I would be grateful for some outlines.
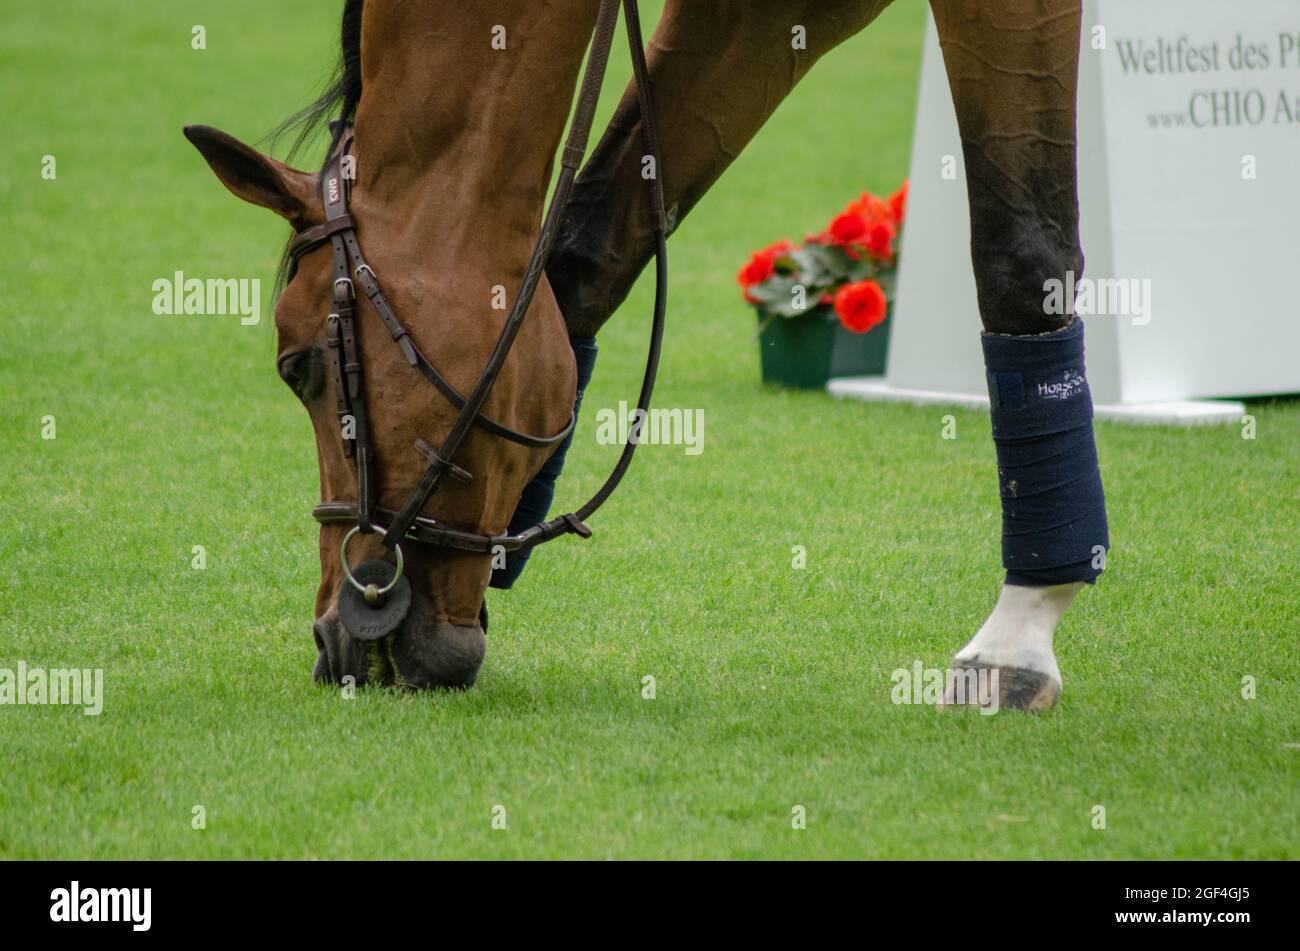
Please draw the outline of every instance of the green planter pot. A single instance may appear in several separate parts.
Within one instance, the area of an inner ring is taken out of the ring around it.
[[[892,311],[883,322],[864,334],[856,334],[845,329],[827,305],[795,318],[775,317],[764,330],[759,338],[763,381],[800,389],[823,389],[832,377],[883,375],[885,370]],[[766,316],[760,314],[760,325]]]

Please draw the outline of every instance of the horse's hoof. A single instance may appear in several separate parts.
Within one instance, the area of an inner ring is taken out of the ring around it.
[[[1047,672],[1017,666],[995,666],[975,660],[954,659],[944,693],[941,707],[968,706],[990,709],[993,692],[991,674],[996,671],[997,710],[1006,709],[1034,712],[1046,711],[1056,705],[1062,686],[1058,679]],[[960,683],[963,671],[974,671],[977,676],[976,684]]]

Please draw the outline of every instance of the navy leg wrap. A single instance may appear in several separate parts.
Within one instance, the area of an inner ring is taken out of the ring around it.
[[[517,533],[547,518],[555,493],[556,482],[562,471],[565,459],[574,434],[570,434],[555,451],[538,473],[524,489],[508,527],[508,533]],[[584,391],[591,378],[598,350],[595,338],[570,338],[577,365],[577,389],[574,412],[579,413]],[[507,554],[505,567],[494,570],[490,582],[491,587],[505,589],[511,588],[524,569],[531,554],[532,548]]]
[[[1013,336],[983,333],[982,338],[991,404],[992,430],[997,452],[1003,521],[1002,550],[1007,584],[1042,586],[1084,581],[1092,583],[1101,573],[1109,540],[1104,497],[1092,427],[1093,407],[1085,372],[1083,323],[1077,318],[1061,330],[1043,335]]]

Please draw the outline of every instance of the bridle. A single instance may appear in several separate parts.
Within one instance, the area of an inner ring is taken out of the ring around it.
[[[344,576],[370,607],[378,608],[403,578],[402,541],[408,539],[422,544],[484,554],[519,551],[568,534],[591,537],[585,520],[607,500],[628,470],[648,410],[659,363],[665,315],[667,279],[666,246],[667,229],[658,145],[636,0],[623,0],[645,149],[653,159],[652,208],[656,250],[656,291],[650,345],[634,423],[615,467],[597,492],[577,510],[537,524],[515,534],[490,535],[454,529],[420,513],[445,476],[468,484],[474,475],[455,463],[456,453],[472,427],[527,447],[554,447],[573,432],[576,416],[558,433],[540,437],[519,432],[487,416],[482,410],[520,329],[549,256],[583,158],[617,22],[619,0],[602,0],[575,111],[561,156],[561,168],[541,230],[513,305],[487,362],[469,396],[462,396],[421,352],[399,320],[380,286],[377,274],[364,259],[348,207],[350,185],[342,167],[351,145],[350,136],[334,151],[320,179],[325,223],[297,232],[288,250],[291,262],[328,241],[333,251],[332,309],[327,318],[328,363],[336,395],[336,407],[345,456],[355,463],[357,501],[327,501],[316,506],[312,514],[321,524],[354,523],[339,548]],[[459,411],[454,423],[437,448],[417,439],[415,447],[428,461],[422,476],[397,512],[376,506],[374,496],[376,462],[365,403],[355,288],[358,283],[409,365],[417,370]],[[368,562],[356,570],[367,582],[359,581],[348,565],[347,548],[354,535],[383,531],[382,544],[397,556],[392,580],[381,586],[373,567],[388,562]]]

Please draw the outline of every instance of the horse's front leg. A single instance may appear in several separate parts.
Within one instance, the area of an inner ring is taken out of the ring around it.
[[[798,81],[824,53],[865,27],[891,0],[669,0],[649,45],[647,59],[663,160],[662,180],[671,228],[677,225],[739,154]],[[617,308],[652,255],[654,244],[636,90],[629,86],[611,122],[581,173],[547,268],[548,280],[570,331],[577,365],[580,394],[590,380],[596,356],[595,333]],[[547,516],[569,445],[566,441],[525,489],[509,529],[514,532]],[[511,588],[530,557],[527,550],[507,557],[505,566],[493,574],[493,587]]]
[[[670,228],[677,226],[761,128],[784,98],[822,55],[868,25],[892,0],[669,0],[648,46],[647,59],[664,166],[662,177]],[[546,273],[573,336],[592,337],[619,306],[653,253],[649,195],[643,175],[643,145],[635,90],[630,87],[580,176]]]
[[[1054,630],[1076,594],[1100,575],[1110,541],[1092,427],[1092,405],[1084,371],[1082,326],[1070,300],[1056,307],[1047,287],[1082,272],[1077,196],[1076,90],[1081,20],[1081,0],[932,0],[962,138],[971,212],[972,252],[981,316],[1003,516],[1002,553],[1007,576],[995,609],[973,639],[957,653],[954,668],[998,670],[1001,705],[1038,710],[1054,704],[1062,682],[1052,646]],[[960,697],[951,684],[948,702],[976,702],[978,697]]]

